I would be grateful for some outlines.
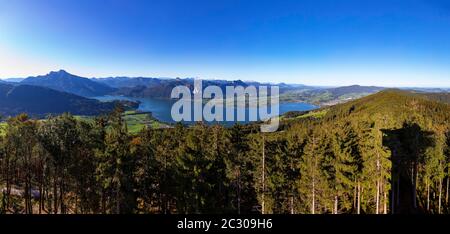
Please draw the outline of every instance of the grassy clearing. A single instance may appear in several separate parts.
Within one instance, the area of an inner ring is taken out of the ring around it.
[[[282,115],[280,120],[285,121],[300,119],[312,118],[316,119],[320,119],[322,118],[328,113],[329,109],[327,108],[325,109],[321,109],[310,111],[296,111],[285,113],[287,114]]]
[[[136,134],[146,127],[155,129],[158,128],[163,128],[168,127],[168,125],[160,122],[152,117],[150,113],[141,113],[134,111],[127,111],[123,113],[123,118],[127,125],[128,131],[131,134]],[[84,121],[92,123],[94,121],[94,117],[90,116],[85,116],[75,115],[74,118],[79,121]],[[5,136],[5,129],[8,123],[4,122],[0,122],[0,136]]]
[[[167,125],[163,123],[160,122],[152,117],[150,113],[142,113],[134,111],[125,111],[123,115],[123,118],[127,125],[128,131],[128,132],[132,134],[136,134],[146,127],[151,128],[160,128],[167,127]],[[87,116],[74,116],[77,120],[84,121],[93,121],[93,117]]]
[[[145,126],[149,126],[153,120],[150,116],[149,114],[138,114],[131,112],[126,112],[123,117],[127,125],[128,131],[133,134],[135,134],[142,130]]]
[[[130,134],[135,134],[139,132],[146,127],[151,128],[158,128],[167,127],[167,125],[160,122],[152,117],[150,113],[141,113],[134,111],[126,111],[123,117],[127,125],[128,130]]]
[[[318,119],[322,118],[327,114],[328,110],[329,109],[321,109],[323,110],[311,111],[306,114],[296,117],[297,119],[308,118],[314,118]]]

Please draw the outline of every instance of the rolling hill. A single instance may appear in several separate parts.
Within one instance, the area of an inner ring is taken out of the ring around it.
[[[351,85],[353,86],[345,86],[333,88],[320,88],[298,89],[294,89],[288,90],[281,95],[280,99],[284,101],[299,101],[316,104],[318,105],[329,106],[363,97],[380,91],[386,89],[382,87],[368,86]]]
[[[418,93],[414,91],[395,89],[387,89],[377,93],[344,103],[342,103],[332,106],[327,106],[315,110],[303,112],[296,112],[294,111],[283,114],[282,119],[288,122],[294,121],[295,122],[302,121],[309,118],[310,119],[331,123],[338,121],[357,122],[362,120],[366,121],[370,120],[387,127],[392,128],[400,127],[406,121],[422,121],[425,119],[432,119],[433,124],[443,124],[450,123],[450,116],[449,93],[432,94],[428,93]]]
[[[424,119],[433,119],[433,123],[450,123],[450,105],[440,101],[432,100],[428,97],[411,91],[400,90],[396,89],[387,89],[375,94],[371,95],[349,102],[331,107],[330,108],[325,117],[330,120],[341,119],[343,118],[349,120],[354,118],[361,119],[377,119],[378,122],[381,119],[387,123],[389,122],[396,123],[397,127],[405,121],[421,121]]]

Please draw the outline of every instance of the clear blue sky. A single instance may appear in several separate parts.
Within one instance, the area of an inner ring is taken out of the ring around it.
[[[198,77],[208,79],[235,79],[309,84],[314,85],[347,85],[351,84],[397,86],[450,86],[450,1],[422,0],[312,0],[308,1],[292,0],[115,0],[0,0],[0,78],[45,74],[50,70],[64,69],[72,73],[90,77],[119,76],[184,77]]]

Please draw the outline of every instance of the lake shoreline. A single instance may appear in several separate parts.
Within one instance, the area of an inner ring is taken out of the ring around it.
[[[118,95],[120,96],[107,95],[103,96],[93,97],[100,101],[106,101],[123,100],[139,102],[139,105],[136,111],[143,112],[151,112],[153,117],[154,118],[161,122],[169,124],[176,124],[177,122],[172,119],[171,113],[171,109],[173,104],[178,101],[177,99],[155,98],[140,98]],[[320,106],[302,102],[280,102],[279,105],[279,115],[283,114],[290,111],[307,111],[314,110],[320,108]],[[229,122],[223,125],[228,125],[232,123],[240,123],[244,124],[254,122],[256,121],[249,121],[248,114],[250,111],[254,111],[258,112],[258,108],[255,106],[248,107],[247,104],[245,107],[239,106],[234,108],[233,112],[236,114],[237,110],[241,111],[244,109],[246,117],[246,121],[222,121],[225,122]],[[188,124],[196,121],[182,121]],[[261,121],[258,115],[257,121]],[[224,106],[224,108],[229,108],[229,106]],[[216,123],[218,122],[211,121],[211,123]]]

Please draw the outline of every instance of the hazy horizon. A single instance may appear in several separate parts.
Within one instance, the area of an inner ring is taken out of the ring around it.
[[[272,84],[278,84],[283,83],[289,85],[303,85],[313,87],[327,88],[331,88],[347,86],[352,86],[356,85],[363,86],[371,86],[387,88],[408,88],[443,89],[450,89],[450,86],[447,87],[443,86],[394,86],[372,85],[363,85],[356,83],[352,84],[340,85],[320,85],[300,83],[292,83],[280,81],[281,82],[265,82],[252,80],[238,79],[222,79],[216,78],[218,79],[204,79],[202,80],[221,80],[232,81],[241,80],[245,82],[256,82]],[[202,79],[202,77],[164,77],[142,76],[130,76],[124,75],[120,76],[98,77],[86,77],[78,75],[64,69],[60,69],[58,70],[50,71],[44,74],[39,74],[30,76],[20,77],[0,78],[0,80],[17,79],[23,79],[31,77],[41,76],[49,74],[51,72],[57,72],[62,70],[72,75],[79,76],[84,78],[93,79],[98,79],[119,78],[124,78],[124,77],[133,79],[134,78],[145,78],[168,79],[197,79],[195,78]]]
[[[0,79],[43,75],[62,68],[73,74],[85,77],[114,77],[118,76],[141,77],[198,77],[203,79],[238,80],[278,83],[301,84],[312,86],[345,86],[357,84],[365,86],[450,88],[450,6],[446,1],[434,0],[366,1],[346,0],[337,2],[328,0],[316,1],[285,0],[282,5],[274,1],[210,1],[198,0],[191,2],[178,0],[152,1],[135,0],[131,1],[59,1],[55,0],[31,1],[26,0],[10,1],[0,0],[0,31]]]

